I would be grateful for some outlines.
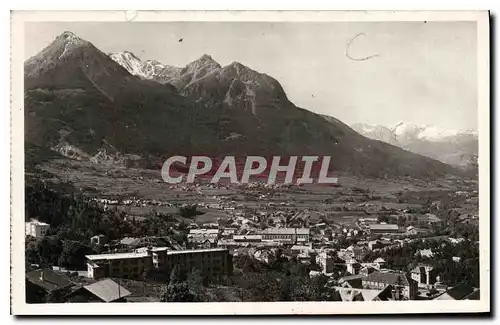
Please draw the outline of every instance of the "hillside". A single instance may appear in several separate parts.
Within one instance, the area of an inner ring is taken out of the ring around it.
[[[213,156],[230,154],[237,155],[257,154],[264,155],[331,155],[333,169],[368,176],[410,176],[422,178],[456,172],[449,166],[378,141],[367,139],[339,121],[332,122],[319,115],[298,107],[289,101],[284,90],[276,79],[235,62],[223,67],[206,54],[182,68],[171,67],[155,61],[142,62],[133,54],[107,56],[93,45],[66,31],[34,57],[25,62],[26,144],[50,148],[74,159],[90,159],[105,150],[106,156],[135,157],[145,167],[160,168],[164,156],[202,154]],[[156,67],[156,72],[152,73],[152,66]],[[157,80],[160,74],[163,80]]]

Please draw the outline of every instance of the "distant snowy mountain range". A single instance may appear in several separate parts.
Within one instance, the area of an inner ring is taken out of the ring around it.
[[[429,125],[418,125],[401,122],[390,128],[380,125],[375,125],[364,123],[357,123],[350,126],[359,133],[369,138],[385,142],[419,154],[427,156],[455,166],[466,167],[471,167],[477,165],[478,143],[478,135],[476,130],[445,130]]]

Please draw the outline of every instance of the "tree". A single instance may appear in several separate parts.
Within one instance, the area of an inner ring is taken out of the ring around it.
[[[39,258],[39,262],[40,266],[50,266],[57,265],[59,257],[62,252],[62,242],[55,236],[44,236],[41,240],[37,242],[37,249]]]
[[[160,299],[163,302],[194,302],[195,300],[194,296],[192,295],[186,282],[177,282],[175,283],[170,283],[165,289],[162,293]]]
[[[386,215],[381,215],[380,217],[379,215],[377,219],[379,223],[385,222],[385,223],[389,222],[389,217]]]
[[[160,300],[163,302],[189,302],[204,301],[203,297],[202,288],[203,278],[199,270],[195,270],[187,277],[181,270],[177,264],[173,269],[170,276],[170,281],[168,285],[164,287],[160,295]]]
[[[77,241],[68,240],[62,242],[62,250],[61,254],[58,259],[58,265],[65,268],[72,269],[81,269],[85,268],[85,256],[92,253],[92,248],[82,243]]]
[[[182,217],[187,218],[191,218],[199,214],[199,213],[197,210],[197,205],[193,205],[184,205],[179,208],[179,213]]]
[[[185,279],[185,273],[181,271],[180,267],[179,265],[175,265],[171,272],[170,276],[170,280],[169,284],[176,284],[184,281]]]

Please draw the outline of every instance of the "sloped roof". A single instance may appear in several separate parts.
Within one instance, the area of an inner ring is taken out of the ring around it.
[[[72,286],[74,284],[65,276],[59,274],[48,268],[43,268],[45,269],[40,269],[32,271],[26,274],[26,279],[30,282],[38,286],[47,291],[54,291]],[[43,273],[43,281],[42,278],[42,271]]]
[[[296,235],[294,234],[301,235],[309,235],[311,229],[307,228],[265,228],[261,233],[261,234],[265,234],[290,235]]]
[[[360,289],[350,288],[336,287],[336,289],[339,293],[341,297],[342,301],[372,301],[378,297],[381,293],[385,291],[387,287],[383,289],[376,289],[378,290],[370,289]]]
[[[399,230],[399,226],[396,224],[370,224],[369,226],[370,230]]]
[[[102,300],[106,302],[111,302],[130,295],[132,294],[129,291],[112,280],[110,279],[105,279],[98,282],[94,283],[90,285],[84,286],[84,288]]]
[[[475,288],[474,287],[468,284],[464,283],[462,283],[446,291],[446,292],[439,296],[434,299],[435,300],[461,300],[475,292]]]
[[[363,280],[366,281],[382,283],[394,285],[400,285],[407,286],[409,285],[409,281],[407,277],[403,274],[394,272],[373,272],[365,277]]]
[[[468,295],[461,299],[464,300],[480,300],[480,289],[475,290],[473,293],[472,293]]]
[[[131,245],[135,243],[137,240],[138,242],[138,238],[130,237],[126,237],[120,240],[120,242],[121,244],[126,245]]]

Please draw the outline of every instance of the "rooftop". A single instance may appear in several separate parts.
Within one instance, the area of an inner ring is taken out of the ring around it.
[[[72,286],[74,284],[65,276],[57,273],[50,269],[46,268],[44,269],[40,269],[32,271],[26,274],[26,279],[30,282],[42,288],[47,291],[53,291]]]
[[[370,230],[399,230],[399,226],[396,224],[370,224],[369,226]]]
[[[216,252],[220,252],[227,251],[227,249],[219,248],[209,248],[207,249],[195,249],[187,250],[169,251],[168,250],[167,255],[186,254],[199,253]]]
[[[395,285],[402,285],[407,286],[409,285],[409,281],[407,277],[403,274],[394,272],[374,272],[366,276],[363,280],[365,281],[383,283]]]
[[[31,220],[25,223],[27,223],[34,224],[44,226],[49,226],[49,224],[47,223],[41,222],[35,219],[33,219]]]
[[[311,229],[307,228],[267,228],[262,231],[261,234],[265,234],[292,235],[296,234],[301,235],[309,235]]]
[[[372,301],[378,297],[382,293],[388,289],[387,285],[385,288],[377,290],[369,289],[346,288],[342,287],[337,287],[335,288],[339,293],[343,301]]]
[[[143,258],[148,256],[147,251],[142,251],[138,252],[134,252],[116,253],[100,254],[90,255],[86,255],[87,259],[92,261],[97,260],[105,260],[122,259]]]
[[[446,291],[446,292],[439,296],[434,299],[437,300],[462,300],[473,293],[474,293],[475,289],[475,288],[468,284],[464,283],[462,283]]]
[[[234,241],[238,240],[242,241],[249,240],[262,240],[262,235],[234,235],[233,238]]]
[[[213,234],[217,235],[219,233],[219,229],[191,229],[189,233],[190,235],[195,234]]]
[[[86,255],[87,260],[102,260],[121,259],[142,258],[147,257],[148,253],[146,248],[141,248],[134,252],[118,253],[101,254],[91,255]],[[167,255],[187,254],[198,253],[212,252],[227,251],[226,249],[220,248],[201,249],[181,250],[170,250],[166,247],[153,247],[151,250],[152,252],[167,251]]]
[[[112,280],[110,279],[105,279],[98,282],[85,286],[84,288],[102,300],[106,302],[111,302],[130,295],[132,293]]]

